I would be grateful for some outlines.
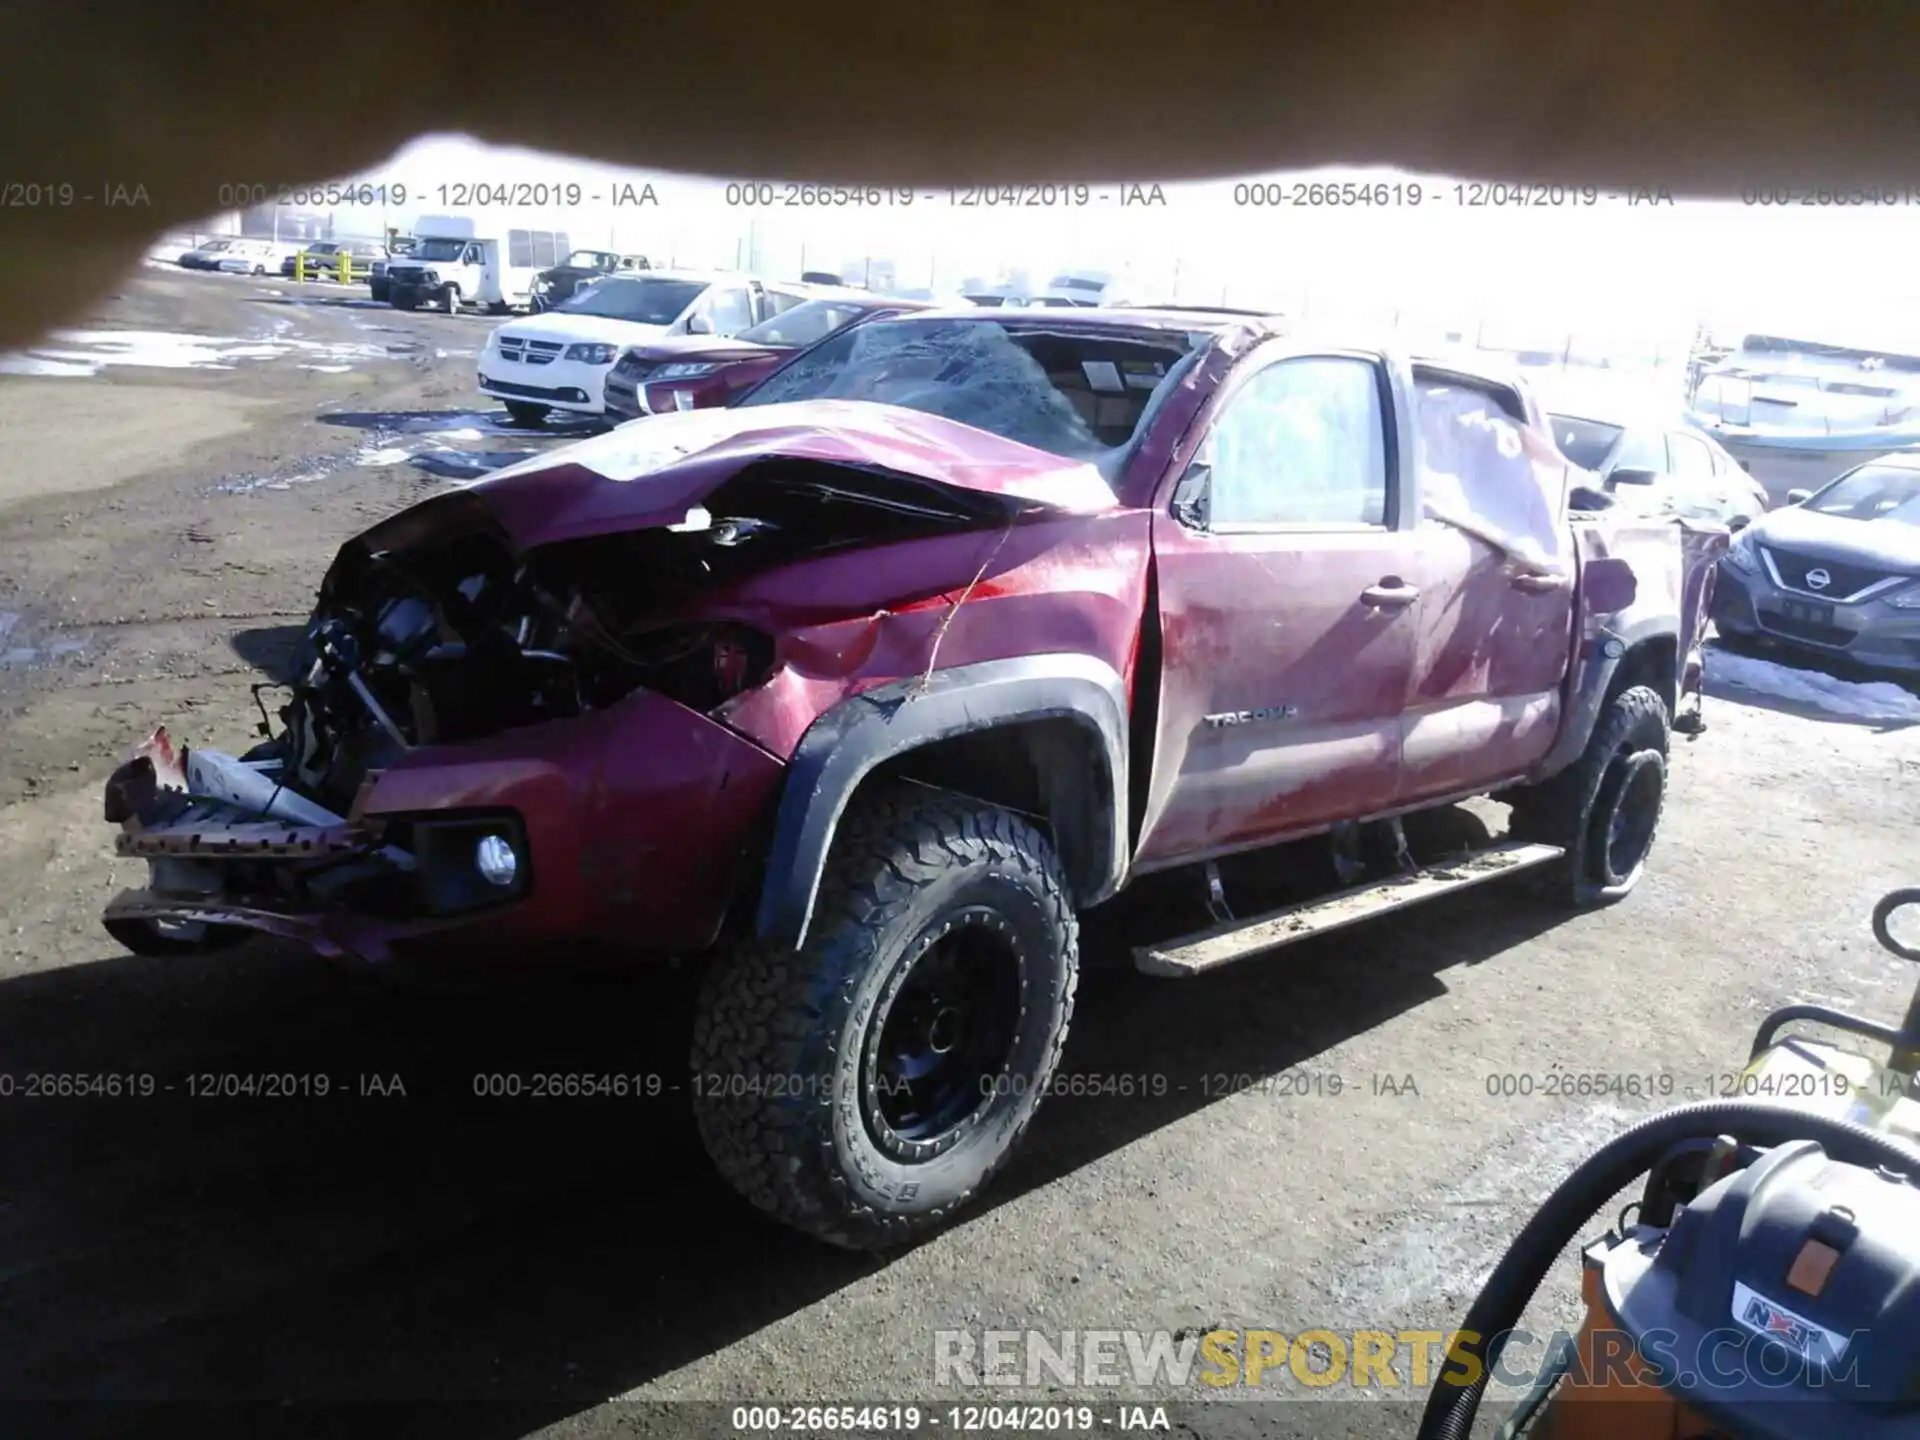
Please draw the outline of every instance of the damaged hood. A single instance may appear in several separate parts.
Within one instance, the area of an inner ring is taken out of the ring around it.
[[[822,401],[667,413],[627,423],[599,436],[531,458],[461,487],[482,502],[519,548],[685,521],[700,501],[750,464],[786,460],[815,462],[859,472],[908,477],[985,499],[987,507],[1007,516],[1027,510],[1093,513],[1121,508],[1096,466],[1014,442],[942,417],[867,401]]]

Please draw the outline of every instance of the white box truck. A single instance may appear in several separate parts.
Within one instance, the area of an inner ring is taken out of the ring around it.
[[[416,243],[411,254],[391,261],[385,271],[389,304],[408,311],[429,303],[454,315],[465,307],[493,312],[529,307],[534,280],[540,272],[564,260],[571,248],[566,231],[516,226],[495,232],[481,232],[469,217],[424,216],[412,227]]]

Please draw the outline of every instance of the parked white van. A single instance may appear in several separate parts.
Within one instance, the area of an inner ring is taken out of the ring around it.
[[[454,314],[464,307],[493,311],[529,307],[535,277],[566,258],[572,248],[566,231],[512,228],[499,235],[474,235],[471,221],[448,222],[451,217],[427,217],[413,227],[418,242],[411,255],[391,261],[385,271],[389,303],[407,311],[431,302]]]
[[[769,285],[739,274],[650,271],[607,277],[580,289],[550,310],[501,325],[492,333],[478,358],[478,385],[483,394],[501,400],[519,423],[538,423],[551,408],[584,414],[605,414],[604,381],[624,349],[669,335],[733,336],[804,298],[808,287]]]

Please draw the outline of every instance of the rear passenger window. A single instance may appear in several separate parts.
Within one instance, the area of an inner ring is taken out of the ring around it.
[[[1215,528],[1247,524],[1351,525],[1381,526],[1388,522],[1386,441],[1378,371],[1372,363],[1358,359],[1313,357],[1278,362],[1258,372],[1230,400],[1210,430],[1200,458],[1210,467],[1208,521]]]
[[[1421,373],[1416,375],[1418,437],[1417,462],[1423,524],[1447,524],[1527,550],[1531,546],[1551,555],[1557,548],[1557,525],[1569,478],[1568,463],[1549,435],[1529,427],[1516,397],[1507,389],[1452,375]]]

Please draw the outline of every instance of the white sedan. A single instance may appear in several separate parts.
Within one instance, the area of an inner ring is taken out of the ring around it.
[[[536,424],[551,410],[595,415],[604,413],[604,381],[624,348],[670,335],[735,335],[773,314],[785,299],[757,281],[742,276],[651,271],[643,274],[610,276],[580,290],[550,310],[500,325],[490,336],[477,361],[480,392],[503,402],[516,423]]]

